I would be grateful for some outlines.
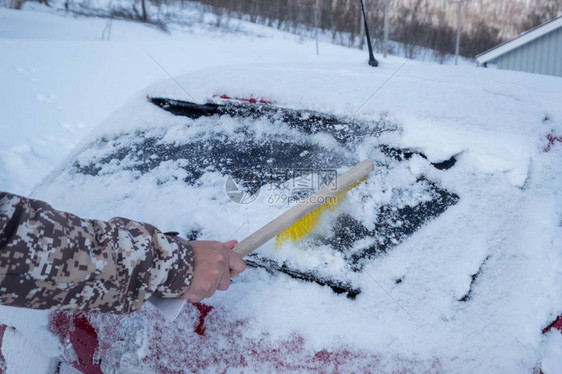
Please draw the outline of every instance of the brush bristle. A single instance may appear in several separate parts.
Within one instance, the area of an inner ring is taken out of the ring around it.
[[[328,199],[325,203],[319,206],[315,209],[285,230],[276,236],[275,243],[275,250],[279,249],[282,245],[284,243],[289,240],[294,241],[298,241],[313,231],[318,226],[323,213],[328,209],[334,210],[347,192],[351,189],[355,187],[367,177],[364,177],[332,198]]]

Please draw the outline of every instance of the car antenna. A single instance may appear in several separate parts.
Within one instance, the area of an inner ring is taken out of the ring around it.
[[[361,0],[361,5],[364,22],[365,31],[367,42],[369,54],[369,61],[368,63],[370,66],[377,67],[379,64],[375,57],[374,56],[372,48],[370,35],[369,32],[368,27],[365,10],[363,2],[363,0]]]

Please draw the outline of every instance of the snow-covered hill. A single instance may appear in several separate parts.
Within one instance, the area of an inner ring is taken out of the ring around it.
[[[322,43],[320,57],[316,56],[315,44],[311,41],[302,41],[296,36],[252,24],[238,23],[234,34],[212,31],[205,20],[187,28],[188,32],[177,29],[166,33],[152,27],[133,22],[113,20],[111,27],[110,41],[101,39],[106,34],[107,20],[100,18],[75,18],[29,2],[24,12],[0,8],[0,37],[2,84],[0,88],[0,100],[3,110],[0,127],[4,135],[0,139],[0,188],[13,192],[27,194],[77,142],[90,129],[99,123],[137,91],[157,80],[211,66],[223,66],[251,63],[274,64],[296,62],[313,63],[335,61],[343,62],[351,56],[358,59],[365,58],[361,52]]]

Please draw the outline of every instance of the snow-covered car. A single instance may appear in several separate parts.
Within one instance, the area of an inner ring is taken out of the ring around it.
[[[283,243],[278,249],[271,241],[246,258],[249,270],[236,278],[229,290],[199,304],[188,304],[175,321],[166,320],[151,304],[128,316],[53,313],[51,327],[66,345],[61,365],[71,365],[84,372],[375,372],[467,372],[535,367],[538,363],[527,357],[526,339],[537,339],[556,313],[552,295],[521,287],[520,279],[548,266],[540,259],[528,270],[526,246],[513,241],[525,217],[514,212],[539,198],[533,183],[555,184],[541,168],[556,153],[543,154],[524,140],[530,133],[537,144],[545,132],[532,126],[514,129],[508,141],[486,139],[506,130],[493,125],[499,117],[491,107],[500,104],[507,110],[517,107],[502,95],[485,91],[486,79],[475,73],[470,87],[459,88],[442,70],[413,63],[387,82],[400,66],[396,60],[377,70],[361,66],[274,67],[258,66],[214,69],[156,84],[141,92],[97,128],[62,165],[35,190],[34,195],[82,216],[105,219],[121,216],[152,223],[164,231],[176,231],[189,239],[242,239],[364,158],[375,161],[375,170],[345,196],[335,209],[327,210],[313,233],[298,241]],[[553,285],[557,276],[547,270],[541,281]],[[481,95],[468,104],[464,99],[471,89]],[[538,169],[530,180],[528,166],[531,158]],[[537,307],[524,304],[538,295]],[[518,200],[526,191],[529,201]],[[527,107],[534,111],[534,100]]]

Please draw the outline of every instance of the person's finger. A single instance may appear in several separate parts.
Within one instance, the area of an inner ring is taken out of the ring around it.
[[[193,294],[188,293],[184,295],[181,297],[192,303],[197,303],[202,301],[203,299],[203,298]]]
[[[221,269],[221,276],[217,289],[221,290],[225,290],[228,289],[230,282],[230,257],[234,254],[230,249],[226,248],[225,247],[222,253],[224,257],[224,262],[219,265],[222,265]]]
[[[208,293],[211,294],[205,297],[211,297],[217,289],[222,289],[224,286],[224,282],[225,274],[229,275],[229,262],[228,249],[222,247],[222,244],[218,243],[215,252],[215,258],[213,266],[214,268],[212,274],[211,283],[208,287]]]
[[[230,273],[228,272],[222,274],[222,277],[217,288],[219,290],[224,291],[228,289],[230,284]]]
[[[242,259],[236,252],[231,252],[230,255],[230,277],[232,277],[244,271],[246,266],[245,262]],[[232,240],[230,241],[222,243],[227,247],[231,249],[235,247],[238,242],[237,240]]]
[[[229,282],[230,268],[229,266],[230,262],[229,255],[232,251],[219,242],[213,242],[212,247],[212,254],[210,254],[206,265],[210,267],[208,272],[206,274],[206,281],[202,285],[202,295],[205,299],[211,297],[217,289],[222,290],[228,288]]]
[[[191,302],[199,302],[203,300],[204,299],[203,295],[201,295],[200,291],[196,289],[191,288],[181,297]]]
[[[238,253],[231,251],[229,258],[230,264],[230,276],[232,277],[244,271],[246,267],[246,264]]]
[[[191,285],[187,293],[188,300],[194,302],[198,302],[213,295],[213,294],[216,289],[218,283],[215,279],[204,277],[206,278],[200,278],[195,282]]]
[[[209,298],[214,294],[219,284],[220,279],[219,278],[219,274],[211,279],[206,279],[203,283],[202,281],[201,286],[198,290],[194,290],[197,296],[203,298],[201,299]]]

